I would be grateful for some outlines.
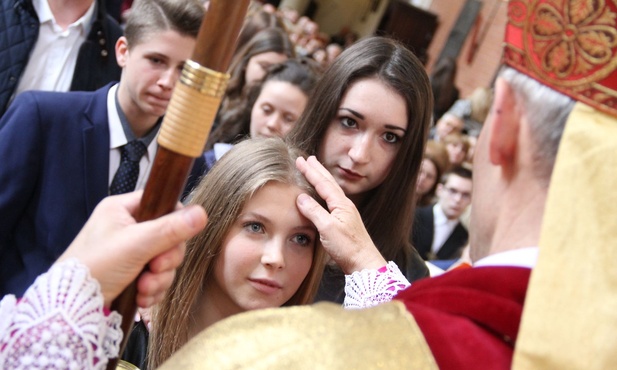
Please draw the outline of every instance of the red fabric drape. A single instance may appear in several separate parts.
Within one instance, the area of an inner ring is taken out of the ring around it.
[[[440,276],[415,282],[411,287],[399,293],[395,299],[403,301],[422,331],[440,369],[510,369],[514,347],[522,313],[524,300],[531,270],[517,267],[479,267],[477,268],[455,270]]]

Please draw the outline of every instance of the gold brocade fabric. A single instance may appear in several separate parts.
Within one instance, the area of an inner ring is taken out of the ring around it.
[[[438,369],[435,361],[415,321],[401,302],[391,302],[370,309],[360,310],[345,310],[333,303],[321,303],[310,306],[302,306],[254,311],[234,316],[220,322],[195,337],[166,362],[160,369],[317,369]]]
[[[617,369],[617,119],[602,113],[582,103],[577,103],[568,120],[552,177],[543,224],[538,264],[533,271],[527,295],[513,363],[513,369]]]

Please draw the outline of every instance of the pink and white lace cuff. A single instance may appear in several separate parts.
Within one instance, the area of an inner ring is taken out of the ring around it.
[[[344,308],[353,309],[365,308],[375,306],[379,304],[391,301],[398,292],[410,286],[409,282],[401,272],[398,267],[394,262],[390,261],[387,265],[378,270],[372,269],[367,269],[357,272],[345,276],[345,293]]]
[[[23,298],[17,303],[13,296],[7,296],[0,303],[0,368],[55,369],[89,369],[104,369],[108,358],[117,357],[122,334],[120,327],[121,317],[116,311],[106,316],[103,307],[104,300],[97,281],[90,276],[88,268],[73,259],[56,264],[46,273],[38,277],[34,284],[27,290]]]

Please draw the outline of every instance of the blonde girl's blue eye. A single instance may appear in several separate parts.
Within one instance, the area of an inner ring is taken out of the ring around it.
[[[309,236],[305,234],[298,234],[294,236],[292,240],[297,244],[303,246],[311,246],[312,244],[312,238]]]
[[[261,223],[257,222],[248,222],[243,225],[243,227],[248,231],[254,233],[262,233],[263,231],[263,226]]]

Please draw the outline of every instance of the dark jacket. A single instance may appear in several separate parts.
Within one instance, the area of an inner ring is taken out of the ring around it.
[[[38,36],[39,28],[39,21],[31,0],[1,0],[0,5],[0,117],[4,114],[22,76]],[[123,33],[121,28],[116,21],[106,14],[104,1],[97,1],[97,7],[91,28],[86,40],[80,47],[70,91],[93,91],[112,81],[119,81],[121,70],[117,63],[115,55],[115,44],[117,40]]]
[[[435,257],[431,255],[431,248],[433,243],[434,233],[434,221],[433,206],[432,206],[418,208],[415,215],[411,238],[413,246],[415,247],[422,258],[426,260],[434,259],[443,260],[455,259],[459,257],[462,249],[467,243],[468,239],[468,230],[459,222],[443,245],[438,251]]]
[[[47,270],[73,240],[99,202],[108,195],[110,138],[107,105],[107,95],[111,84],[94,92],[71,92],[67,93],[30,91],[20,94],[0,122],[0,179],[0,296],[11,293],[20,297],[36,277]],[[203,173],[203,160],[196,158],[187,187],[192,187]]]
[[[147,356],[149,344],[149,332],[143,321],[137,321],[134,325],[127,341],[125,350],[122,354],[121,359],[130,363],[136,366],[141,370],[147,370]]]

